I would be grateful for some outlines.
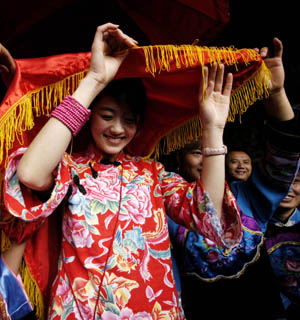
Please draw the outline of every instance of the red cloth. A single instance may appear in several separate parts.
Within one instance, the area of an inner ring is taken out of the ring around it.
[[[215,39],[217,35],[221,32],[228,23],[230,19],[229,8],[229,0],[204,1],[194,0],[160,0],[144,1],[142,6],[139,0],[117,0],[118,3],[128,16],[130,16],[141,29],[150,41],[151,44],[170,44],[168,43],[180,44],[187,43],[192,44],[197,39],[199,39],[199,44],[206,45],[211,41]]]
[[[183,66],[185,52],[180,52],[181,68],[179,69],[174,59],[169,63],[170,70],[157,70],[154,77],[146,68],[143,48],[134,48],[130,53],[120,68],[116,78],[133,77],[142,77],[148,98],[144,128],[137,138],[133,140],[128,149],[131,153],[144,156],[149,155],[160,138],[185,122],[198,116],[198,93],[199,83],[202,71],[199,61],[193,66]],[[43,87],[49,86],[67,78],[71,75],[88,70],[90,62],[90,53],[77,53],[75,54],[66,54],[41,58],[16,60],[17,66],[16,76],[5,97],[0,107],[0,131],[13,108],[27,95],[27,96]],[[261,66],[262,62],[260,56],[250,56],[247,50],[238,50],[235,54],[237,61],[236,65],[228,66],[227,58],[222,60],[225,64],[225,72],[233,72],[234,76],[233,91],[240,87],[252,77]],[[47,116],[43,115],[38,117],[34,116],[35,124],[33,130],[18,128],[17,139],[13,143],[11,150],[16,150],[22,145],[27,146],[36,133],[47,120]],[[6,137],[0,143],[0,148],[5,150],[8,141]],[[207,52],[204,57],[204,64],[209,64],[209,56]],[[157,68],[159,68],[155,49],[153,53]],[[2,168],[7,157],[5,153],[2,162]],[[57,104],[64,97],[58,97]],[[50,107],[54,106],[54,101],[50,103]],[[246,64],[245,57],[249,60]],[[68,91],[72,93],[73,88]]]
[[[31,59],[16,59],[17,67],[16,75],[0,107],[0,147],[4,152],[1,164],[2,175],[6,167],[6,151],[7,143],[12,142],[7,151],[10,153],[16,150],[21,146],[27,146],[39,130],[48,119],[46,108],[40,95],[37,102],[34,98],[34,93],[44,87],[48,88],[52,85],[62,81],[71,86],[72,80],[68,83],[67,79],[74,74],[87,71],[90,63],[90,53],[78,53]],[[182,65],[179,70],[175,60],[170,61],[170,70],[157,70],[154,77],[146,68],[145,57],[143,48],[137,48],[132,50],[120,68],[116,78],[130,77],[141,77],[145,85],[148,101],[144,129],[129,147],[129,151],[138,155],[148,155],[161,137],[186,121],[198,116],[198,104],[197,100],[199,83],[202,70],[200,63],[187,67],[183,66],[184,54],[179,55]],[[56,250],[50,250],[59,246],[60,233],[56,230],[57,222],[54,218],[53,222],[48,220],[43,224],[35,223],[28,225],[15,220],[6,225],[2,225],[3,230],[12,238],[16,238],[20,241],[26,238],[31,238],[28,243],[25,254],[26,264],[37,283],[46,302],[48,298],[48,277],[52,278],[56,272],[56,267],[52,262],[58,260],[47,253],[55,254]],[[253,76],[261,67],[262,61],[259,56],[249,58],[249,62],[245,64],[245,58],[248,54],[245,49],[235,54],[237,61],[236,65],[231,66],[225,61],[226,65],[225,72],[232,71],[234,75],[234,90],[236,90]],[[30,114],[32,109],[34,124],[33,128],[25,128],[23,124],[15,131],[16,136],[14,140],[14,124],[23,112]],[[63,96],[57,97],[52,96],[48,107],[52,107],[63,99]],[[45,113],[37,117],[34,109],[38,101]],[[25,108],[19,107],[26,97],[28,104]],[[209,64],[209,57],[206,53],[203,64]],[[159,68],[157,56],[154,52],[155,66]],[[76,89],[70,87],[69,94]],[[4,128],[13,130],[5,132]],[[11,122],[7,123],[8,118]]]

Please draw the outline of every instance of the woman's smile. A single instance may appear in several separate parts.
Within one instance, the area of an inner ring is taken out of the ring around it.
[[[100,151],[112,161],[114,161],[117,157],[135,136],[137,129],[137,122],[127,105],[121,105],[116,100],[109,96],[103,96],[94,107],[91,122],[91,131],[94,142],[99,151]]]

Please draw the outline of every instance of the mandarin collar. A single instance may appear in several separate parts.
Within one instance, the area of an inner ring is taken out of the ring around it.
[[[88,148],[87,154],[90,159],[97,163],[100,163],[104,158],[103,154],[99,151],[93,143],[91,143]],[[123,151],[116,157],[115,161],[122,163],[122,161],[125,155]]]

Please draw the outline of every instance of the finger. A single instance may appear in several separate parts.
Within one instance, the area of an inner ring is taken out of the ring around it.
[[[281,41],[277,38],[276,37],[273,39],[274,49],[274,57],[278,57],[281,58],[283,53],[283,45]]]
[[[118,29],[119,26],[111,23],[107,23],[103,25],[97,27],[96,32],[94,37],[94,41],[93,44],[98,45],[100,45],[103,40],[106,40],[109,35],[109,31],[115,30]]]
[[[219,67],[218,65],[216,76],[215,82],[215,86],[214,90],[217,92],[222,92],[223,83],[224,75],[224,66],[222,63]]]
[[[226,77],[225,83],[223,91],[223,95],[228,96],[230,96],[232,90],[233,80],[233,75],[232,73],[228,73]]]
[[[0,67],[0,73],[9,73],[9,68],[8,70],[7,66],[1,64]]]
[[[109,30],[114,30],[120,27],[119,26],[119,25],[111,23],[107,23],[102,25],[101,25],[97,27],[97,32],[98,30],[103,33],[104,33]]]
[[[138,41],[130,37],[130,38],[137,46],[138,42]]]
[[[208,80],[208,68],[206,65],[203,69],[202,78],[201,76],[199,91],[199,101],[202,101],[205,95],[205,91],[207,90]]]
[[[109,33],[113,34],[115,36],[129,47],[135,46],[137,42],[134,39],[123,33],[123,31],[119,29],[114,29],[116,30],[109,30]]]
[[[215,85],[216,75],[218,66],[215,62],[208,70],[207,90],[207,94],[210,95],[214,89]]]
[[[268,47],[264,47],[260,49],[260,54],[262,58],[266,58],[269,57],[269,51]]]

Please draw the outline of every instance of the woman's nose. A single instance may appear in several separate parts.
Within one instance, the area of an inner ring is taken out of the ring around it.
[[[124,132],[124,128],[121,121],[117,119],[111,124],[110,131],[114,134],[120,134]]]

